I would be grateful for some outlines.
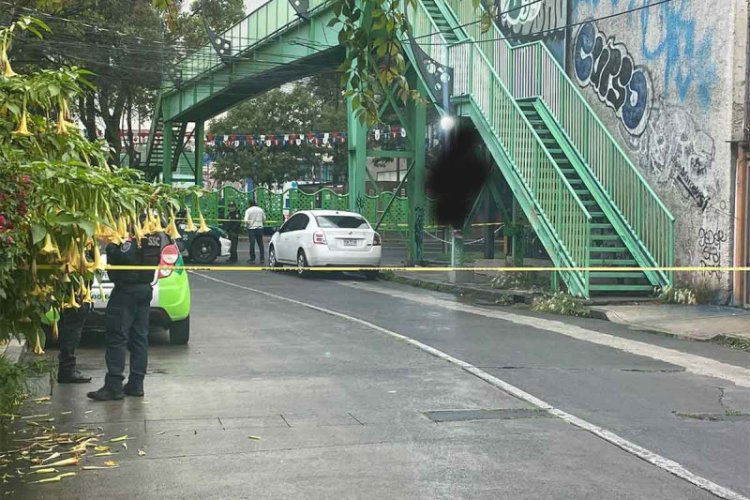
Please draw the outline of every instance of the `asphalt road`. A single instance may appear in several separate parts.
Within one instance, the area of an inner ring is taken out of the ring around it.
[[[103,381],[102,342],[90,337],[81,350],[81,368],[95,376],[92,386],[56,386],[50,411],[58,416],[58,428],[101,427],[107,436],[131,435],[130,446],[119,454],[120,469],[83,472],[58,484],[14,486],[13,498],[276,498],[709,499],[722,487],[750,497],[750,388],[735,384],[750,374],[750,355],[709,344],[682,341],[626,329],[601,321],[537,315],[511,309],[459,304],[449,296],[385,282],[368,283],[350,276],[303,280],[286,273],[216,272],[191,275],[193,297],[192,336],[189,347],[170,347],[159,332],[155,334],[145,398],[106,403],[88,402],[84,393]],[[551,413],[540,411],[533,397],[555,408]],[[668,472],[692,473],[693,482]],[[705,367],[712,376],[696,373],[695,366]]]

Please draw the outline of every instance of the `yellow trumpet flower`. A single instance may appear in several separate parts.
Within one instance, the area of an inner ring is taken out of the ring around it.
[[[58,322],[54,322],[50,325],[51,327],[51,336],[53,340],[58,340],[59,336],[58,326]]]
[[[199,212],[199,227],[197,231],[198,233],[202,233],[209,232],[210,230],[206,224],[204,217],[202,213],[203,212]]]
[[[60,257],[60,253],[58,248],[53,241],[50,234],[48,232],[45,237],[45,241],[44,245],[40,251],[42,254],[49,255],[53,255],[51,254],[57,255],[58,259]]]
[[[118,219],[118,234],[122,240],[126,240],[130,237],[127,229],[127,224],[125,215],[121,215]]]
[[[12,68],[5,48],[4,47],[1,53],[0,51],[0,63],[3,67],[3,77],[10,78],[18,75],[14,72]]]
[[[174,240],[181,238],[181,236],[176,226],[175,218],[173,212],[170,211],[170,220],[168,225],[165,231],[168,236]]]
[[[68,302],[64,303],[62,306],[63,309],[75,308],[76,309],[80,308],[80,304],[76,302],[75,294],[72,286]]]
[[[82,297],[83,295],[82,302],[85,303],[93,303],[94,301],[91,295],[91,291],[90,287],[85,287],[87,286],[83,285],[83,292]]]
[[[37,333],[34,346],[33,353],[37,355],[41,355],[45,354],[45,350],[44,352],[41,342],[41,339],[39,338],[39,334]]]
[[[191,214],[191,210],[187,208],[186,215],[186,226],[185,230],[188,232],[195,232],[196,230]]]
[[[60,116],[57,122],[56,131],[55,129],[56,134],[61,135],[67,135],[68,133],[67,126],[67,122],[63,119],[61,115]]]
[[[33,134],[28,130],[27,123],[27,118],[25,108],[22,113],[20,121],[17,129],[13,133],[14,135],[25,136],[32,136]]]
[[[133,224],[132,224],[134,236],[139,245],[144,236],[144,232],[141,226],[139,218],[140,217],[134,216],[132,218]]]
[[[100,254],[98,245],[95,242],[92,249],[93,257],[93,262],[89,264],[88,270],[91,272],[96,271],[100,271],[104,270],[104,266]]]
[[[150,234],[154,232],[153,227],[152,219],[151,215],[150,210],[147,209],[145,213],[145,217],[144,221],[142,225],[142,229],[144,234]]]
[[[159,213],[158,212],[154,214],[154,219],[153,226],[154,232],[161,233],[165,231],[164,227],[162,226],[161,217]]]

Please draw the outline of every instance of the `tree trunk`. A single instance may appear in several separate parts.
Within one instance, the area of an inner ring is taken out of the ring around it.
[[[132,99],[132,95],[128,95],[127,114],[127,149],[129,161],[129,166],[134,167],[135,157],[134,136],[133,132],[132,115],[133,110]]]
[[[90,141],[94,141],[97,139],[96,130],[96,114],[94,96],[91,92],[87,92],[84,96],[80,96],[78,100],[78,104],[80,119],[86,129],[86,136]]]

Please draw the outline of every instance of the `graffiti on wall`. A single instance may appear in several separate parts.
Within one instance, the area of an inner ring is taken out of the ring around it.
[[[636,65],[624,44],[615,42],[614,37],[608,37],[598,30],[594,22],[587,22],[581,25],[575,37],[573,53],[573,66],[578,83],[583,87],[591,86],[600,100],[614,111],[629,133],[633,135],[640,135],[645,129],[651,104],[651,90],[650,77],[644,68]]]
[[[711,199],[717,195],[718,185],[715,175],[709,175],[713,167],[716,152],[713,138],[701,128],[693,117],[685,108],[660,102],[653,107],[645,132],[638,138],[631,138],[630,145],[636,152],[640,169],[651,175],[659,185],[673,185],[685,201],[703,211],[709,207]]]
[[[715,47],[714,34],[710,29],[699,28],[696,23],[694,3],[689,1],[674,2],[666,2],[648,7],[654,0],[591,0],[576,0],[576,9],[588,4],[597,16],[609,13],[621,12],[627,7],[629,23],[639,22],[640,36],[640,51],[633,51],[646,62],[657,63],[663,68],[663,95],[683,104],[693,92],[701,106],[707,107],[711,104],[712,91],[718,80],[717,66],[712,55]],[[612,10],[603,12],[598,10],[604,2],[609,3]]]
[[[700,267],[705,268],[702,274],[706,277],[713,277],[718,279],[722,278],[721,261],[722,245],[727,241],[727,237],[723,231],[719,229],[713,230],[708,230],[704,228],[700,228],[698,234],[698,239],[697,244],[700,250]]]
[[[647,61],[659,61],[663,63],[663,79],[664,95],[675,98],[682,102],[694,91],[701,105],[706,108],[711,102],[712,89],[718,80],[715,59],[712,55],[713,43],[713,34],[709,29],[697,30],[691,2],[670,2],[661,5],[657,8],[645,8],[640,11],[642,54]],[[648,4],[649,0],[629,0],[635,7]]]
[[[564,61],[568,0],[494,0],[495,11],[497,15],[496,22],[501,31],[509,40],[520,43],[543,40],[562,65]]]

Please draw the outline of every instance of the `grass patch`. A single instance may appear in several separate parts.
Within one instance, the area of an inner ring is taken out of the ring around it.
[[[569,316],[584,317],[590,317],[590,310],[578,299],[569,294],[562,292],[558,292],[551,294],[547,294],[533,299],[531,306],[531,310],[538,312],[552,313]]]
[[[746,351],[750,351],[750,340],[742,338],[720,335],[711,340],[711,341],[715,343],[735,350]]]

